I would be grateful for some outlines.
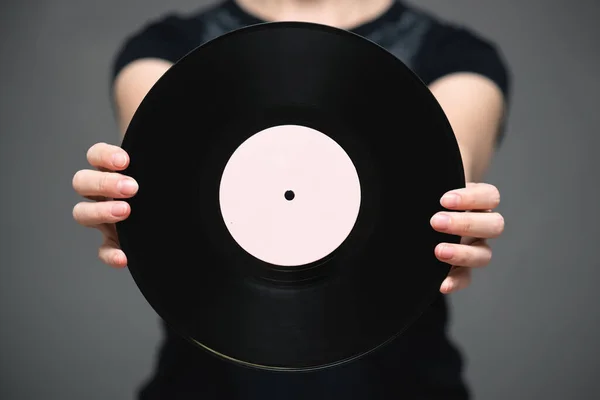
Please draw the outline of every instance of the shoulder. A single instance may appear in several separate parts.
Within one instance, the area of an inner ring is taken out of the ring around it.
[[[112,66],[112,80],[129,64],[140,59],[157,59],[174,63],[199,46],[211,39],[235,28],[234,21],[229,21],[221,5],[217,4],[197,12],[186,15],[179,13],[169,13],[153,19],[135,30],[126,37],[115,55]]]
[[[405,6],[403,12],[393,21],[386,26],[387,37],[385,47],[405,62],[428,85],[448,75],[465,72],[478,74],[494,82],[507,97],[510,89],[510,70],[503,53],[496,42],[473,29],[466,26],[450,22],[427,11],[411,6]]]
[[[427,18],[429,23],[427,32],[424,36],[422,46],[416,59],[415,67],[422,80],[429,85],[440,79],[452,74],[461,73],[470,73],[479,75],[493,82],[501,91],[506,99],[510,94],[511,75],[509,65],[501,48],[495,41],[474,29],[459,24],[448,22],[438,18],[423,14],[422,18]]]

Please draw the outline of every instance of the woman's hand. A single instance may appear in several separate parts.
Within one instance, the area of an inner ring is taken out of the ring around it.
[[[136,181],[117,172],[125,169],[129,163],[128,154],[120,147],[103,143],[99,143],[92,146],[87,153],[87,159],[91,167],[96,168],[80,170],[74,175],[72,184],[76,192],[91,201],[78,202],[73,209],[73,218],[83,226],[99,229],[103,236],[103,242],[99,249],[99,257],[105,264],[115,267],[125,267],[127,263],[127,258],[119,246],[115,223],[126,219],[130,213],[130,208],[127,202],[117,200],[134,196],[138,190],[138,185]]]
[[[435,249],[435,254],[438,259],[452,265],[450,273],[441,286],[440,291],[447,294],[464,288],[470,284],[472,268],[484,267],[489,263],[492,257],[492,251],[486,239],[496,238],[501,235],[504,229],[504,220],[501,214],[493,211],[500,204],[500,193],[495,186],[484,183],[470,183],[463,189],[453,190],[445,194],[441,199],[441,205],[449,211],[439,212],[431,218],[431,225],[436,231],[444,233],[462,236],[460,244],[440,243]]]

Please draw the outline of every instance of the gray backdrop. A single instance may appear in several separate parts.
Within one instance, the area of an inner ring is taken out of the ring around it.
[[[149,373],[160,336],[155,315],[145,302],[125,270],[112,270],[96,260],[100,234],[74,224],[70,211],[78,199],[71,189],[71,175],[85,164],[85,150],[96,141],[116,142],[117,134],[108,99],[108,71],[111,58],[125,36],[149,19],[169,10],[191,10],[205,6],[207,1],[114,0],[94,1],[55,0],[0,2],[0,229],[0,400],[56,399],[130,399],[135,388]],[[515,75],[515,91],[508,136],[487,179],[501,188],[507,225],[506,236],[496,241],[493,265],[478,273],[471,288],[454,296],[453,334],[468,356],[468,378],[478,399],[593,399],[600,387],[597,339],[600,333],[600,309],[596,289],[600,268],[595,252],[600,232],[598,174],[600,167],[600,113],[594,103],[600,90],[599,2],[592,0],[426,0],[418,4],[442,16],[471,26],[501,44]],[[165,132],[166,139],[177,133]]]

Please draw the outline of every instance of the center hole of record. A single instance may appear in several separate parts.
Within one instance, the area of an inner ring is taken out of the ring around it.
[[[284,194],[285,199],[289,201],[293,200],[295,197],[295,193],[291,190],[287,190]]]

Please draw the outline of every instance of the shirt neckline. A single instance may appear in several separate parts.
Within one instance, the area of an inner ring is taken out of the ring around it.
[[[395,20],[404,12],[405,6],[398,0],[396,0],[391,4],[389,8],[378,16],[366,22],[347,30],[361,36],[368,36],[385,23]],[[252,25],[269,22],[258,17],[252,14],[240,7],[236,0],[225,0],[223,5],[225,9],[244,25]]]

